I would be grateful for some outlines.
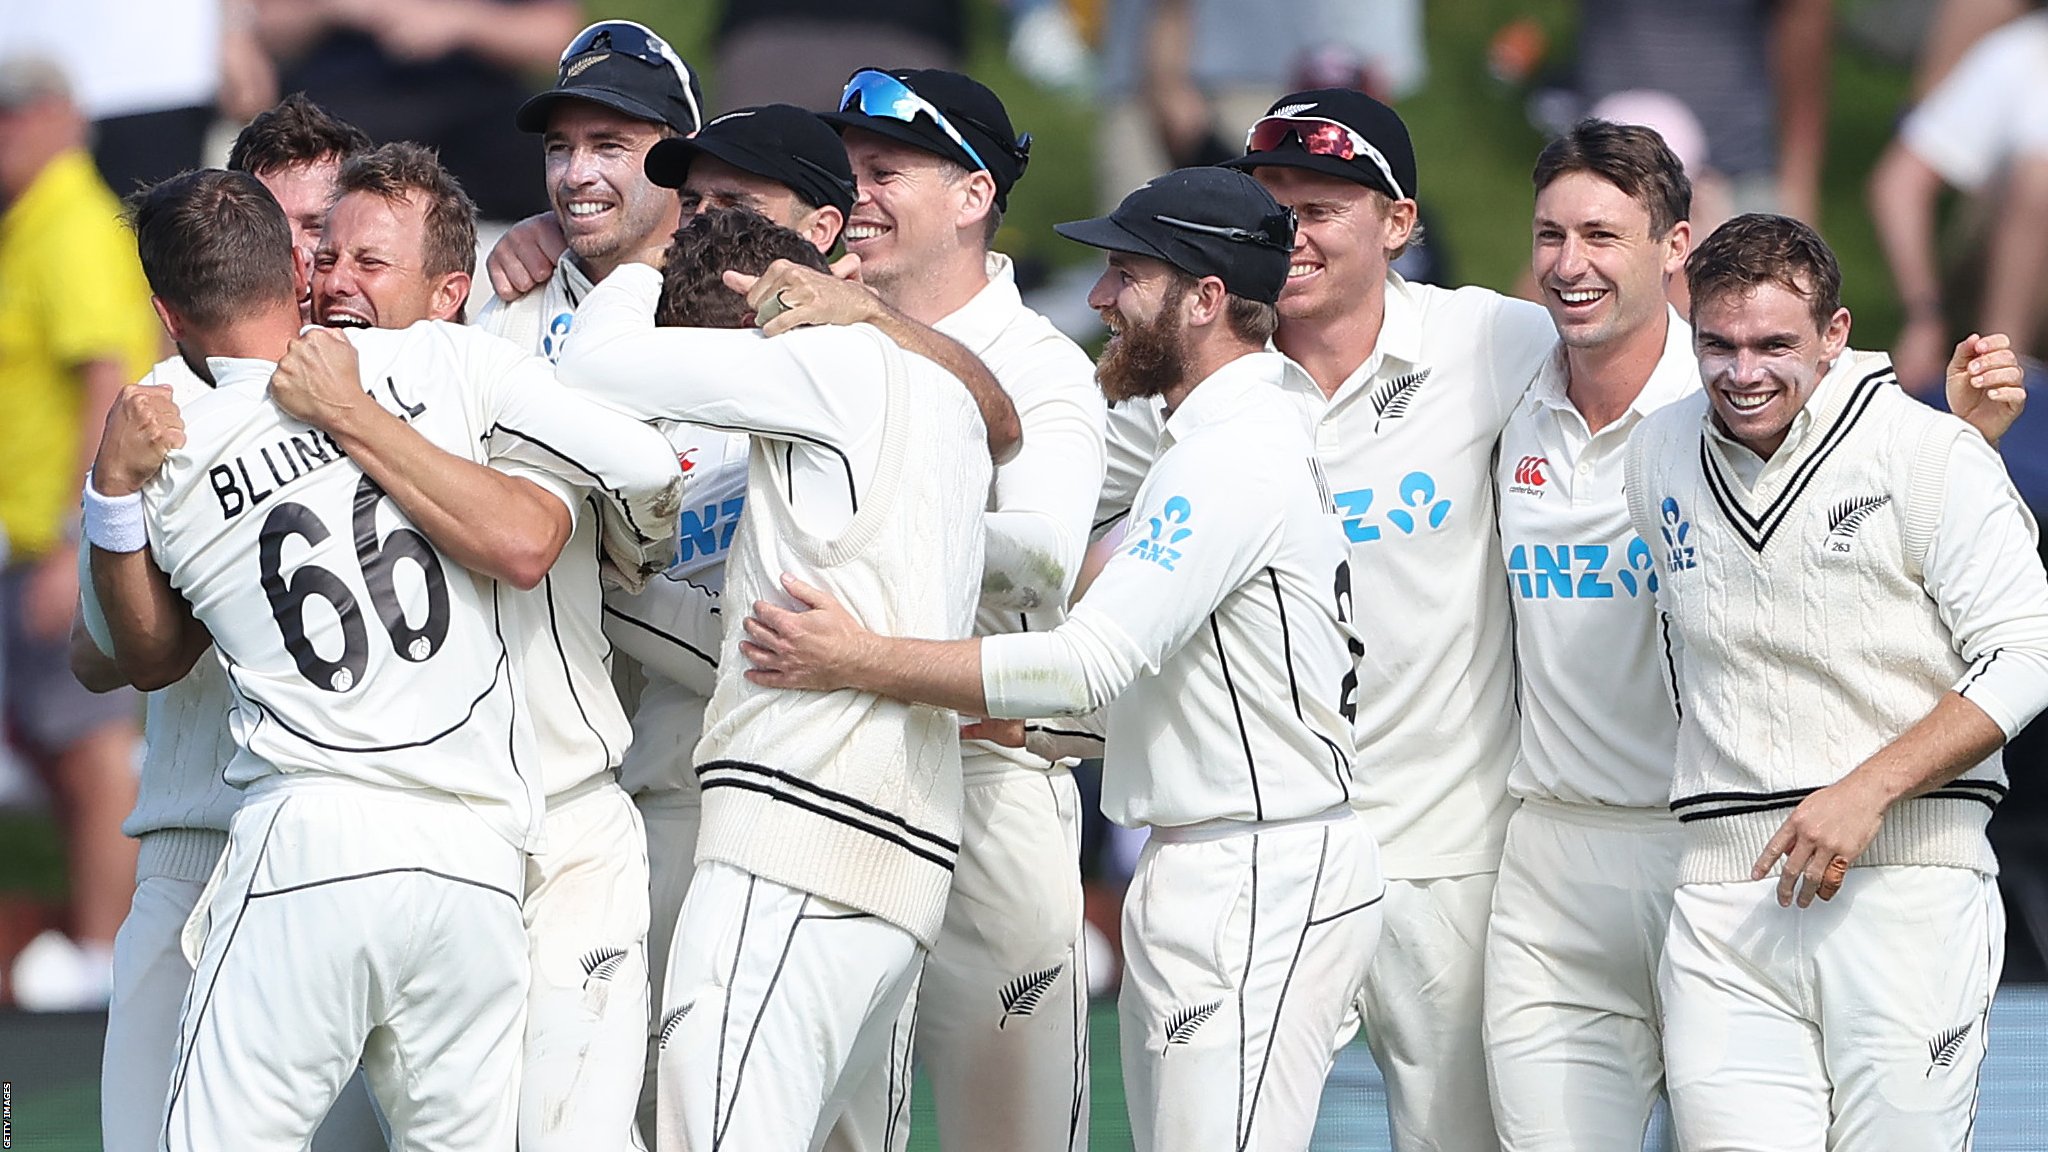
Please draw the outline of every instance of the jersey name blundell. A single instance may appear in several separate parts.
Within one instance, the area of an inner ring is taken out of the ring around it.
[[[338,443],[324,431],[310,428],[303,434],[291,434],[285,439],[236,456],[231,462],[218,464],[208,470],[209,485],[219,503],[224,520],[230,520],[255,507],[294,482],[346,457]],[[384,380],[397,416],[408,423],[426,411],[425,403],[409,404],[402,400],[391,377]],[[264,487],[266,474],[271,486]]]

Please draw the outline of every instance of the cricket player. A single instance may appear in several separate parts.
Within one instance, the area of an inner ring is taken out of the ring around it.
[[[1011,260],[991,249],[1009,195],[1027,168],[1030,138],[1017,136],[1002,101],[988,87],[956,71],[867,69],[850,78],[835,115],[860,189],[845,234],[866,289],[817,277],[781,292],[792,309],[785,322],[888,322],[891,313],[959,341],[987,366],[1015,406],[1023,443],[998,465],[984,523],[988,534],[976,635],[1045,631],[1058,625],[1086,548],[1089,520],[1102,479],[1104,406],[1087,355],[1018,297]],[[1004,1152],[1058,1152],[1085,1147],[1088,1129],[1087,987],[1079,864],[1081,797],[1066,766],[1025,750],[976,739],[963,745],[963,844],[944,923],[877,1083],[857,1097],[832,1145],[839,1152],[901,1152],[909,1138],[911,1044],[932,1085],[941,1145]]]
[[[1104,810],[1117,822],[1152,830],[1125,905],[1125,975],[1120,1001],[1123,1079],[1138,1149],[1305,1149],[1334,1049],[1376,941],[1382,888],[1372,838],[1353,808],[1351,713],[1358,703],[1348,553],[1317,464],[1304,390],[1281,383],[1300,369],[1266,348],[1293,245],[1293,217],[1250,177],[1215,168],[1172,172],[1135,191],[1107,218],[1060,226],[1064,235],[1111,252],[1091,299],[1115,334],[1097,371],[1109,399],[1160,397],[1169,411],[1162,450],[1136,496],[1138,530],[1060,625],[1048,632],[941,643],[857,624],[828,593],[795,576],[783,582],[799,611],[763,600],[746,626],[752,681],[767,686],[865,690],[994,717],[1065,717],[1108,707]]]
[[[851,1091],[886,1053],[889,1031],[937,934],[960,845],[958,719],[948,710],[908,706],[867,693],[811,694],[763,688],[743,678],[730,629],[694,764],[704,798],[694,874],[678,920],[665,982],[657,1142],[662,1149],[807,1149],[823,1138]],[[585,300],[559,370],[564,381],[647,418],[687,420],[752,436],[745,510],[727,559],[727,595],[745,604],[775,594],[774,579],[790,570],[840,592],[864,618],[891,629],[957,638],[970,630],[982,572],[982,511],[990,475],[986,431],[975,403],[955,376],[981,367],[959,349],[947,367],[904,349],[873,326],[808,328],[771,339],[742,326],[755,310],[723,283],[727,270],[757,274],[778,258],[823,267],[809,242],[743,209],[700,212],[679,232],[660,273],[640,263],[619,268]],[[699,327],[654,327],[658,308],[665,320]]]
[[[1386,1081],[1393,1141],[1399,1152],[1485,1152],[1496,1147],[1481,1034],[1482,952],[1510,801],[1505,788],[1516,738],[1508,606],[1499,566],[1491,476],[1494,444],[1555,336],[1542,308],[1479,288],[1448,290],[1405,282],[1388,264],[1415,241],[1416,163],[1407,130],[1392,109],[1349,89],[1319,89],[1283,96],[1247,134],[1247,154],[1229,163],[1252,174],[1301,220],[1274,343],[1315,381],[1316,444],[1352,549],[1356,622],[1366,646],[1357,672],[1364,685],[1356,720],[1357,743],[1372,757],[1359,782],[1358,807],[1381,847],[1388,882],[1384,934],[1360,1003],[1367,1040]],[[1158,441],[1158,406],[1132,402],[1111,410],[1108,478],[1097,527],[1119,518]]]
[[[1648,415],[1699,391],[1691,328],[1664,302],[1690,248],[1690,184],[1680,162],[1649,128],[1587,120],[1547,146],[1534,167],[1533,275],[1559,339],[1504,432],[1494,475],[1521,685],[1522,740],[1509,787],[1520,803],[1510,821],[1490,924],[1485,967],[1487,1059],[1502,1145],[1511,1151],[1639,1147],[1664,1076],[1656,978],[1682,847],[1681,827],[1668,808],[1679,724],[1666,687],[1671,665],[1666,622],[1655,609],[1654,552],[1630,522],[1621,478],[1629,437]],[[2000,433],[2017,410],[1983,398],[1983,389],[2018,384],[2017,363],[2009,349],[1986,347],[1974,383],[1967,367],[1975,349],[1960,350],[1957,409],[1984,421],[1987,437]]]
[[[636,811],[612,775],[631,733],[610,681],[600,618],[598,526],[589,491],[577,496],[580,523],[536,589],[504,591],[498,605],[522,682],[547,804],[544,848],[529,855],[523,902],[533,966],[520,1097],[522,1146],[624,1149],[631,1145],[644,1056],[648,1006],[645,974],[646,876],[644,841]],[[460,319],[474,255],[474,208],[431,153],[416,145],[393,143],[345,165],[314,271],[315,312],[324,325],[400,328],[425,320]],[[331,433],[320,411],[308,421]],[[463,495],[482,504],[484,492]],[[419,453],[439,450],[419,442]]]
[[[235,749],[227,720],[233,702],[219,661],[202,658],[185,678],[149,694],[137,804],[121,830],[139,841],[135,897],[115,941],[113,994],[108,1013],[101,1078],[101,1132],[107,1152],[155,1152],[162,1132],[161,1104],[172,1080],[179,1012],[192,972],[179,938],[226,844],[229,822],[243,795],[221,775]],[[294,246],[311,262],[341,163],[370,144],[361,132],[296,94],[258,115],[235,137],[228,166],[255,176],[286,211]],[[90,689],[107,690],[129,683],[111,659],[112,642],[87,571],[81,571],[81,615],[72,639],[72,669]],[[156,365],[143,383],[167,387],[179,407],[209,389],[180,352]],[[349,1094],[363,1100],[357,1116],[367,1116],[367,1097],[353,1084]],[[323,1129],[323,1139],[342,1135],[332,1124]],[[80,542],[81,563],[89,558],[89,544]],[[372,1125],[352,1124],[366,1138]]]
[[[1985,824],[2007,789],[1999,748],[2048,702],[2048,583],[2035,550],[2035,528],[1992,449],[1962,421],[1920,405],[1899,390],[1886,356],[1852,351],[1836,259],[1810,227],[1782,216],[1742,215],[1723,225],[1688,257],[1693,335],[1704,391],[1648,417],[1631,435],[1624,478],[1632,524],[1655,554],[1658,604],[1669,620],[1681,717],[1671,803],[1681,827],[1678,881],[1660,972],[1667,1078],[1680,1147],[1725,1149],[1969,1147],[1990,1004],[2002,964],[2004,921]]]
[[[262,187],[244,174],[208,171],[178,176],[145,194],[135,211],[140,251],[168,332],[206,362],[215,389],[180,409],[159,389],[125,389],[86,492],[94,581],[123,668],[182,674],[212,640],[235,695],[237,754],[226,775],[247,792],[192,932],[203,934],[167,1106],[166,1148],[302,1148],[360,1059],[401,1147],[509,1147],[514,1136],[514,1095],[475,1089],[515,1080],[528,970],[519,910],[526,850],[539,847],[541,781],[517,703],[523,694],[496,604],[498,579],[537,584],[570,530],[572,485],[597,481],[611,510],[604,544],[628,580],[660,564],[680,481],[659,434],[553,386],[543,365],[484,335],[433,323],[394,333],[310,334],[300,340],[295,265],[286,218]],[[434,499],[448,473],[473,470],[496,488],[490,525]],[[401,455],[421,436],[464,454],[451,465]],[[516,460],[546,485],[481,467],[489,459]],[[393,490],[435,514],[413,520],[386,503]],[[325,433],[288,414],[291,406],[324,408]]]

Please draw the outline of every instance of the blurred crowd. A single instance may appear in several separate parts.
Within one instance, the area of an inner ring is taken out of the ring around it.
[[[115,197],[221,156],[224,129],[299,91],[381,143],[405,138],[434,146],[487,218],[509,223],[545,209],[540,149],[514,126],[514,110],[553,73],[561,46],[604,5],[557,0],[82,0],[60,5],[8,0],[0,33],[0,549],[1,803],[45,796],[63,825],[72,908],[16,970],[15,997],[65,1005],[103,1001],[114,934],[127,907],[136,852],[119,827],[133,801],[139,703],[123,694],[89,697],[71,683],[64,656],[77,591],[75,498],[110,398],[158,356],[161,337]],[[1534,22],[1510,22],[1494,39],[1489,64],[1498,81],[1526,89],[1535,123],[1555,130],[1586,114],[1656,127],[1695,179],[1699,235],[1735,212],[1766,210],[1817,218],[1827,138],[1830,59],[1855,14],[1920,28],[1911,98],[1881,156],[1868,157],[1868,208],[1905,317],[1890,348],[1903,385],[1937,403],[1946,351],[1967,332],[2005,332],[2033,359],[2048,351],[2048,12],[2022,0],[1897,0],[1838,8],[1828,0],[1581,0],[1574,42],[1553,46]],[[1429,82],[1422,0],[1006,0],[1004,33],[1010,62],[1030,83],[1083,95],[1094,105],[1097,192],[1106,208],[1153,174],[1240,154],[1239,132],[1286,90],[1353,86],[1397,105]],[[857,67],[960,67],[973,15],[964,0],[724,0],[707,61],[713,110],[780,101],[825,108]],[[2028,501],[2048,510],[2048,413],[2030,412],[2009,438],[2004,456]],[[1434,234],[1401,268],[1414,279],[1452,282],[1454,242],[1422,193],[1422,214]],[[1422,137],[1423,153],[1462,145]]]

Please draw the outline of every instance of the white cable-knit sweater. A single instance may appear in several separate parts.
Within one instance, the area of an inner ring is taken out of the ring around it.
[[[1768,840],[1803,797],[1839,779],[1918,722],[1952,689],[1974,698],[2010,732],[2014,710],[2029,716],[2042,705],[2038,670],[2013,677],[2011,668],[2039,668],[2048,650],[2048,601],[2026,514],[2008,485],[1995,522],[2010,530],[1983,532],[1973,546],[1979,563],[2009,571],[2011,590],[1986,603],[1930,577],[1925,565],[1947,512],[1951,463],[1959,453],[1989,453],[1969,427],[1904,395],[1882,355],[1847,353],[1817,387],[1780,449],[1762,467],[1713,427],[1707,394],[1686,398],[1649,417],[1632,437],[1626,484],[1632,520],[1656,557],[1659,603],[1672,621],[1681,725],[1671,805],[1688,831],[1681,883],[1744,881]],[[1893,807],[1859,865],[1920,864],[1997,871],[1983,828],[2007,788],[2001,758],[1994,754],[1942,787]]]

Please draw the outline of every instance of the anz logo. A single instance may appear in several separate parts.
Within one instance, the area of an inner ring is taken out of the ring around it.
[[[737,496],[723,501],[681,510],[675,565],[681,565],[722,552],[729,548],[744,508],[744,496]]]
[[[1605,544],[1516,544],[1509,552],[1507,566],[1516,592],[1521,599],[1616,599],[1618,589],[1631,599],[1652,594],[1659,588],[1651,549],[1642,539],[1632,538],[1621,563],[1615,563],[1614,549]]]
[[[570,311],[562,311],[550,320],[542,336],[542,352],[545,358],[552,363],[557,362],[573,323],[574,312]]]
[[[1404,537],[1439,531],[1448,519],[1453,502],[1447,498],[1439,499],[1437,483],[1429,473],[1416,471],[1402,477],[1393,506],[1376,508],[1376,490],[1367,488],[1335,493],[1332,500],[1341,514],[1348,539],[1354,544],[1380,540],[1385,534],[1383,524]]]
[[[1193,530],[1184,526],[1191,517],[1192,511],[1191,503],[1184,497],[1176,496],[1167,501],[1160,515],[1148,518],[1149,536],[1136,542],[1127,550],[1127,554],[1156,564],[1168,571],[1173,571],[1175,563],[1183,554],[1176,546],[1192,535]]]
[[[1696,546],[1692,540],[1692,527],[1683,514],[1675,498],[1667,497],[1661,502],[1660,511],[1662,523],[1659,530],[1666,552],[1666,565],[1673,573],[1698,567]]]

